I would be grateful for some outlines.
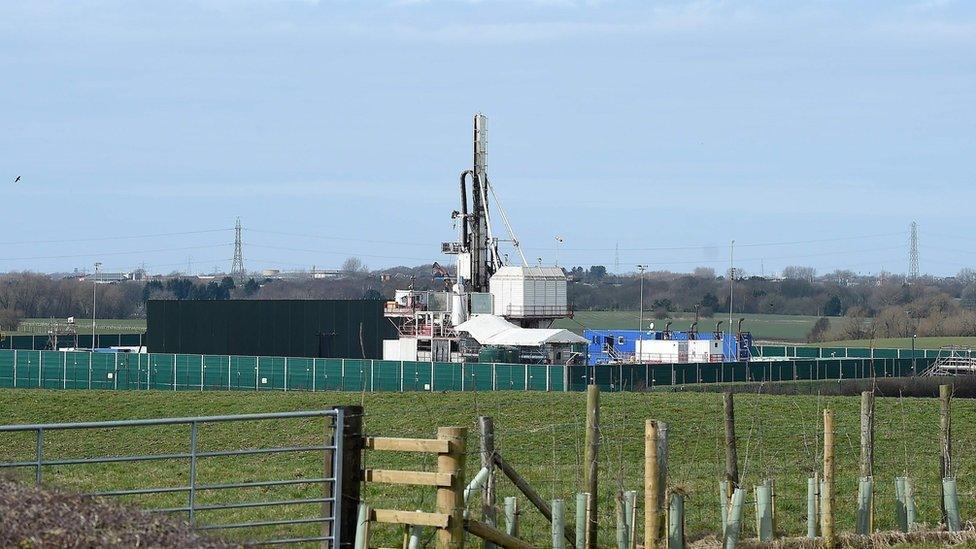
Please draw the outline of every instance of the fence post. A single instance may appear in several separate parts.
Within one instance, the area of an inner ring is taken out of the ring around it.
[[[177,358],[176,354],[173,354],[173,360],[172,369],[173,373],[172,378],[172,382],[173,390],[176,391],[177,389]]]
[[[284,357],[284,362],[283,373],[284,371],[283,380],[283,387],[285,392],[289,391],[288,390],[288,357]]]
[[[481,466],[489,471],[482,494],[482,520],[488,525],[493,527],[497,525],[495,504],[496,504],[494,458],[494,432],[493,421],[490,416],[479,416],[478,421],[480,436],[480,448]],[[486,549],[491,549],[495,545],[491,542],[486,540],[482,546]]]
[[[824,443],[823,470],[824,480],[821,501],[822,522],[821,527],[825,547],[832,548],[836,546],[834,510],[835,499],[834,482],[835,469],[834,446],[835,436],[833,411],[825,408],[823,412],[824,430]]]
[[[951,394],[952,386],[945,384],[939,386],[940,408],[940,447],[941,451],[940,468],[940,479],[951,477]],[[944,484],[940,484],[940,502],[941,518],[942,524],[948,524],[948,516],[945,504],[945,495]]]
[[[658,518],[659,514],[658,503],[659,482],[660,476],[658,456],[658,440],[659,436],[658,425],[655,420],[647,419],[645,425],[644,505],[645,509],[644,532],[644,548],[649,549],[655,549],[658,545],[657,541],[659,529]]]
[[[465,449],[467,429],[463,427],[442,427],[438,429],[437,439],[449,441],[449,449],[448,453],[438,455],[438,472],[452,475],[451,487],[438,487],[436,499],[438,513],[452,516],[448,527],[437,531],[437,541],[436,545],[438,549],[460,549],[463,544],[463,504]]]
[[[583,478],[584,490],[588,494],[587,515],[587,531],[585,547],[589,549],[596,549],[597,545],[598,523],[598,478],[600,434],[599,419],[599,386],[592,384],[587,387],[587,402],[586,421],[584,474]]]
[[[17,350],[13,350],[13,387],[16,388],[17,386]],[[90,388],[90,375],[89,377],[89,390]]]
[[[339,516],[335,516],[336,531],[332,535],[338,534],[341,543],[335,546],[348,546],[348,540],[355,540],[357,504],[361,501],[360,490],[361,489],[363,436],[362,432],[363,406],[350,406],[336,407],[336,420],[341,428],[341,433],[335,433],[334,444],[335,448],[330,452],[325,452],[326,477],[338,477],[336,482],[340,489],[336,491],[334,485],[330,487],[330,483],[324,483],[325,489],[330,489],[334,492],[332,496],[338,504]],[[339,465],[338,475],[329,474],[332,452],[339,453],[336,461]],[[330,508],[326,508],[326,501],[323,505],[323,516],[331,516]],[[324,522],[322,526],[324,536],[329,528],[329,522]],[[331,429],[326,425],[326,438]]]
[[[62,352],[63,363],[62,374],[62,388],[66,390],[67,374],[67,352]]]

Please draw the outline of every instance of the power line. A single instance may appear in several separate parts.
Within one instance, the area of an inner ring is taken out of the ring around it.
[[[737,244],[737,247],[768,247],[845,241],[897,236],[903,236],[905,232],[892,232],[875,234],[804,240],[773,242]],[[667,246],[657,247],[623,248],[618,247],[612,248],[561,248],[561,251],[594,251],[598,252],[615,251],[666,251],[718,249],[721,245],[691,245],[687,246]],[[545,249],[528,247],[525,249],[540,250]]]
[[[46,256],[14,257],[0,258],[0,261],[40,260],[43,259],[59,259],[82,258],[125,255],[131,255],[148,253],[178,251],[226,247],[228,243],[205,245],[181,247],[152,249],[146,249],[134,251],[116,252],[100,252],[81,254],[57,255]]]
[[[244,228],[245,231],[257,233],[299,237],[324,240],[331,240],[368,243],[377,244],[386,244],[408,246],[413,246],[432,247],[432,242],[427,242],[423,243],[417,242],[393,241],[389,240],[369,239],[316,235],[304,233],[298,233],[268,230],[264,230],[248,228]]]
[[[103,237],[96,237],[69,239],[58,239],[44,240],[22,241],[0,242],[0,245],[46,244],[47,243],[65,243],[90,242],[149,238],[178,236],[211,233],[229,231],[234,229],[222,228],[224,229],[214,229],[191,231],[134,235],[118,235]]]
[[[424,258],[416,257],[394,256],[367,254],[363,254],[356,252],[329,250],[320,250],[288,247],[256,244],[249,244],[249,247],[256,248],[261,248],[288,251],[334,255],[340,255],[362,257],[384,259],[392,259],[416,261],[421,261],[423,262],[430,261],[429,257]]]

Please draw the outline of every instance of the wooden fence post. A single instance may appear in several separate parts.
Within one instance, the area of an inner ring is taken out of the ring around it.
[[[941,479],[944,479],[951,476],[951,392],[952,386],[943,384],[939,386],[940,406],[940,447],[941,451],[940,468]],[[941,518],[942,524],[948,524],[948,516],[945,504],[945,495],[944,486],[940,483],[940,502]]]
[[[598,482],[600,433],[599,418],[599,386],[592,384],[587,387],[586,431],[585,436],[584,490],[588,494],[587,521],[587,533],[585,547],[589,549],[596,549],[598,545]]]
[[[494,459],[494,431],[492,418],[488,416],[479,416],[478,421],[480,436],[481,464],[483,468],[488,468],[489,474],[482,493],[482,521],[490,526],[495,527],[497,523]],[[492,549],[495,544],[486,540],[483,544],[484,549]]]
[[[464,521],[463,515],[464,470],[466,451],[466,441],[467,429],[463,427],[439,427],[436,439],[449,441],[449,452],[437,455],[438,472],[452,475],[451,485],[447,487],[439,487],[436,493],[437,511],[442,514],[450,515],[449,527],[437,530],[436,548],[441,549],[461,549],[463,545]]]
[[[330,482],[323,483],[324,498],[341,498],[342,504],[340,508],[343,516],[337,517],[335,523],[323,522],[321,528],[323,536],[334,535],[338,529],[342,540],[350,541],[355,539],[356,531],[356,516],[361,498],[361,483],[363,436],[362,430],[363,418],[363,407],[356,405],[340,407],[343,412],[342,455],[337,457],[341,462],[342,477],[341,493],[335,493],[334,484]],[[332,461],[334,450],[327,450],[324,455],[324,477],[329,478],[335,476]],[[332,503],[327,501],[322,504],[323,516],[332,516]],[[333,425],[327,425],[325,429],[326,441],[332,440],[334,443]],[[327,542],[323,542],[322,546],[326,548]]]
[[[823,471],[824,479],[821,500],[821,506],[822,520],[821,529],[825,547],[830,548],[836,547],[835,519],[834,515],[835,501],[835,488],[834,484],[835,468],[834,445],[835,439],[833,411],[825,408],[823,412],[824,430],[824,442]]]
[[[644,496],[645,501],[644,542],[645,549],[654,549],[658,547],[659,518],[658,499],[660,474],[658,456],[658,423],[654,420],[648,419],[645,423],[645,441]]]

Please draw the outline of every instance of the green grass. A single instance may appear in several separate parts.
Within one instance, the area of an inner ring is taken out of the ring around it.
[[[585,395],[511,392],[479,393],[398,394],[205,392],[199,393],[1,390],[0,415],[5,423],[68,421],[301,410],[365,401],[367,434],[409,437],[433,437],[437,426],[458,425],[474,427],[477,415],[491,415],[495,418],[497,449],[547,498],[565,498],[571,522],[573,496],[579,487]],[[613,537],[613,492],[619,488],[641,490],[644,418],[660,419],[670,423],[670,481],[689,490],[687,527],[691,535],[718,531],[717,483],[724,469],[721,395],[693,393],[645,394],[602,394],[602,435],[600,488],[601,546],[611,546]],[[736,412],[742,480],[749,487],[769,476],[776,480],[780,529],[791,536],[805,533],[806,478],[818,466],[820,406],[831,406],[837,415],[838,519],[840,531],[853,531],[857,480],[859,399],[847,397],[737,395]],[[908,472],[916,481],[921,521],[938,521],[938,401],[931,399],[878,398],[876,416],[877,526],[893,529],[893,477]],[[116,455],[126,452],[183,452],[188,433],[182,428],[152,428],[133,432],[45,433],[46,457]],[[78,489],[132,488],[139,485],[170,486],[186,483],[186,463],[142,463],[105,466],[51,467],[44,471],[46,482]],[[322,463],[318,455],[288,454],[272,457],[204,459],[198,483],[255,480],[318,475]],[[200,447],[208,449],[316,443],[323,429],[319,420],[242,426],[215,424],[201,428]],[[975,515],[976,407],[972,401],[957,398],[953,407],[954,455],[964,521]],[[435,510],[433,489],[367,485],[364,498],[376,507]],[[363,459],[367,467],[433,470],[435,457],[368,451]],[[524,537],[540,547],[548,542],[548,526],[522,497]],[[310,496],[316,492],[294,487],[224,494],[239,501]],[[0,449],[0,459],[29,459],[33,453],[33,437],[6,435]],[[376,528],[377,543],[398,544],[399,531],[389,525]],[[242,510],[200,520],[256,520],[257,510]],[[477,436],[468,437],[468,479],[477,471]],[[289,506],[267,509],[275,517],[295,517],[299,511]],[[514,494],[511,483],[499,479],[499,498]],[[746,533],[753,535],[752,501],[746,505]],[[155,499],[155,505],[180,505],[179,497]]]
[[[146,328],[146,319],[96,319],[96,332],[100,334],[133,333],[144,332]],[[66,319],[29,318],[22,320],[16,331],[4,332],[5,335],[19,335],[46,334],[52,325],[57,324],[64,326]],[[79,334],[91,334],[91,317],[87,319],[76,317],[76,329]]]
[[[913,345],[912,338],[879,338],[875,339],[830,341],[816,344],[821,347],[862,347],[911,349]],[[915,343],[916,349],[938,349],[945,346],[958,346],[976,349],[976,337],[917,337]]]
[[[756,340],[773,341],[789,341],[794,342],[805,341],[807,335],[819,317],[813,316],[765,314],[736,314],[732,316],[737,323],[739,318],[745,318],[743,330],[750,331]],[[631,311],[577,311],[573,319],[562,319],[557,321],[555,327],[569,329],[581,334],[583,328],[606,329],[637,329],[639,318],[638,310]],[[694,313],[671,313],[673,322],[671,328],[675,330],[687,330],[694,320]],[[702,332],[714,330],[716,321],[724,320],[723,328],[727,329],[728,318],[727,314],[716,313],[714,317],[700,320],[698,330]],[[651,311],[644,311],[645,328],[653,321],[655,329],[663,329],[667,320],[655,320]]]

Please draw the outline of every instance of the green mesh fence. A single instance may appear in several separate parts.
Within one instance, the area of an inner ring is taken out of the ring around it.
[[[591,379],[603,389],[613,391],[638,391],[662,385],[764,381],[779,381],[911,376],[924,371],[936,358],[923,352],[916,353],[917,357],[867,358],[785,359],[744,363],[656,364],[621,364],[592,367],[580,366],[486,363],[440,363],[378,360],[164,354],[104,353],[16,350],[0,350],[0,388],[151,390],[363,391],[543,391],[555,392],[583,390]]]

